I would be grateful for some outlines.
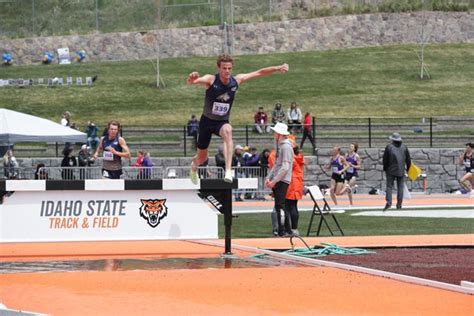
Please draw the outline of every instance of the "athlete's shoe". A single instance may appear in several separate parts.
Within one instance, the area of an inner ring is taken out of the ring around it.
[[[193,170],[193,162],[192,164],[190,174],[190,178],[192,183],[195,185],[199,184],[198,183],[198,175],[197,170]]]
[[[228,170],[225,172],[224,181],[228,183],[232,183],[233,182],[233,178],[232,175],[231,170]]]

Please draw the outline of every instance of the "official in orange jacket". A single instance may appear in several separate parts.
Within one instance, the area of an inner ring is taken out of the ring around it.
[[[290,230],[292,235],[299,235],[298,228],[299,213],[297,205],[299,200],[301,200],[303,195],[304,179],[304,167],[305,161],[303,152],[298,146],[294,146],[294,157],[292,171],[292,175],[291,182],[288,188],[286,196],[285,205],[286,214],[290,214],[285,219],[285,229],[289,234]]]

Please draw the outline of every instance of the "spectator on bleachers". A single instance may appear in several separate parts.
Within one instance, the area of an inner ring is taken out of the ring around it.
[[[240,145],[236,145],[235,147],[234,154],[232,158],[232,166],[234,169],[235,174],[234,178],[244,178],[245,176],[242,168],[245,164],[245,163],[243,155],[244,151],[243,150],[244,148]],[[236,189],[235,192],[234,197],[235,195],[235,201],[243,201],[241,197],[242,191],[243,190]]]
[[[7,179],[17,179],[19,175],[19,168],[18,170],[19,165],[16,159],[13,154],[13,150],[9,148],[3,157],[4,175]]]
[[[269,163],[270,150],[267,148],[266,148],[261,152],[260,157],[260,159],[259,164],[262,170],[261,169],[261,174],[263,178],[265,178],[268,172],[269,168],[270,168]]]
[[[313,150],[313,154],[315,155],[317,150],[316,149],[315,141],[313,137],[313,126],[312,117],[310,112],[306,112],[303,123],[303,134],[302,139],[300,144],[300,148],[303,149],[303,145],[307,137],[309,139],[312,145]]]
[[[270,150],[266,148],[260,153],[259,158],[259,164],[260,168],[259,181],[259,192],[257,195],[257,199],[260,200],[265,200],[264,193],[262,192],[264,189],[264,181],[268,173],[269,167],[269,163],[268,159],[270,155]]]
[[[64,180],[71,180],[75,179],[74,173],[74,169],[71,167],[76,167],[77,165],[77,161],[76,157],[72,155],[73,150],[70,146],[69,148],[65,148],[63,152],[63,158],[61,163],[61,167],[64,167],[61,173],[63,181]]]
[[[195,151],[197,145],[197,141],[199,126],[199,121],[193,113],[191,117],[191,118],[187,123],[187,135],[193,137],[193,141],[192,146]]]
[[[215,162],[217,167],[221,167],[223,169],[222,172],[225,170],[225,160],[223,146],[222,144],[218,146],[217,152],[215,156]]]
[[[274,108],[272,112],[272,123],[275,124],[279,122],[284,123],[285,123],[286,119],[285,111],[282,108],[282,107],[281,103],[276,103]]]
[[[259,167],[260,156],[256,148],[257,147],[250,147],[249,152],[249,156],[246,160],[245,162],[245,166],[250,167]]]
[[[66,127],[71,127],[72,122],[71,121],[71,114],[69,111],[65,111],[62,116],[61,121],[60,119],[60,124]],[[70,142],[66,142],[64,148],[63,147],[63,152],[67,150],[71,145],[71,143]]]
[[[95,161],[93,157],[91,155],[89,151],[90,147],[85,144],[82,144],[80,152],[79,150],[78,159],[80,170],[80,178],[81,180],[90,178],[89,173],[90,172],[87,172],[85,168],[91,166]]]
[[[47,171],[45,169],[45,164],[43,163],[39,163],[38,165],[37,163],[34,179],[37,180],[48,180],[49,176]]]
[[[71,113],[69,111],[65,111],[62,116],[62,117],[60,121],[61,125],[69,127],[70,125],[71,127]]]
[[[100,139],[98,136],[98,128],[94,122],[88,121],[86,129],[87,139],[87,146],[91,148],[95,151],[100,141]]]
[[[266,133],[270,133],[271,132],[270,127],[268,124],[268,116],[263,107],[261,106],[260,106],[254,116],[254,118],[255,130],[260,134]]]
[[[251,146],[246,157],[245,162],[245,167],[248,167],[244,175],[248,178],[258,178],[260,174],[260,156],[256,148]],[[244,196],[245,199],[252,199],[257,198],[257,196],[253,194],[255,193],[255,189],[251,189],[247,190]]]
[[[140,151],[137,151],[137,158],[136,162],[131,166],[136,167],[140,168],[139,169],[137,177],[137,179],[151,179],[151,169],[154,165],[149,154],[150,153],[148,153],[142,150],[138,150]]]
[[[301,132],[301,127],[303,116],[302,118],[302,113],[297,104],[294,100],[290,106],[288,110],[287,117],[288,126],[289,126],[291,130],[293,130],[297,132]]]

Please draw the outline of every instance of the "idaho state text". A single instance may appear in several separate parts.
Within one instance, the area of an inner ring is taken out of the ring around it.
[[[42,201],[41,206],[40,216],[45,217],[72,216],[76,216],[78,217],[82,215],[89,216],[125,216],[126,214],[125,209],[127,200],[89,200],[86,204],[84,209],[83,201],[79,200],[59,201],[52,201],[48,200],[46,201]]]

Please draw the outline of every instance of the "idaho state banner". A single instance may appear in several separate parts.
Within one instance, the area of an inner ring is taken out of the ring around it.
[[[80,241],[187,239],[211,239],[218,238],[218,224],[217,213],[192,190],[186,191],[169,190],[165,191],[154,190],[144,191],[104,191],[100,192],[76,191],[15,192],[0,205],[0,242]]]

